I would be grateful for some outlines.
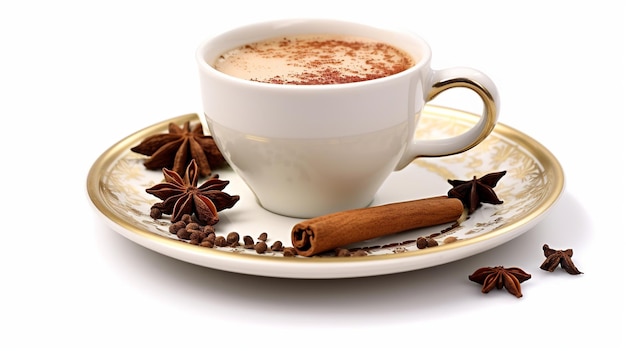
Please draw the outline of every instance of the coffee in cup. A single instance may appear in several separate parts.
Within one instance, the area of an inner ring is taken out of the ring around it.
[[[414,60],[409,54],[384,42],[361,37],[326,34],[311,35],[285,36],[247,44],[229,51],[221,55],[214,64],[215,69],[232,76],[248,80],[275,84],[318,85],[350,83],[386,77],[403,71],[414,65]]]

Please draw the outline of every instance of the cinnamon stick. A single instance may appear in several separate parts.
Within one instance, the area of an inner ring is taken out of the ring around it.
[[[349,244],[378,237],[414,229],[452,222],[460,218],[463,212],[463,204],[459,199],[440,196],[435,197],[389,204],[366,208],[344,211],[330,214],[306,220],[297,224],[293,227],[291,237],[293,246],[299,255],[306,256],[311,256]]]

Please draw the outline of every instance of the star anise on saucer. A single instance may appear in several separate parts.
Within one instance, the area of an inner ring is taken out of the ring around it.
[[[521,287],[521,283],[531,278],[531,275],[516,267],[506,268],[502,266],[497,266],[495,267],[485,267],[477,269],[472,275],[468,276],[470,280],[477,283],[482,284],[482,292],[487,293],[494,288],[501,289],[504,287],[510,293],[519,298],[522,297]]]
[[[468,210],[468,214],[472,214],[482,203],[497,204],[501,204],[504,202],[499,199],[493,188],[497,185],[498,181],[506,174],[506,170],[501,172],[489,173],[480,178],[474,177],[470,180],[448,180],[448,183],[454,187],[448,192],[448,197],[451,197],[460,199]]]
[[[222,191],[229,183],[229,181],[219,179],[217,175],[213,176],[198,187],[198,166],[193,158],[185,171],[184,178],[172,170],[164,168],[163,173],[166,181],[145,190],[149,193],[164,201],[153,205],[151,209],[151,216],[154,210],[163,214],[171,214],[171,222],[179,222],[185,214],[191,215],[195,214],[197,220],[202,224],[213,225],[219,221],[218,212],[224,209],[233,207],[240,197],[237,195],[232,196]]]
[[[540,268],[547,271],[552,272],[560,265],[568,273],[574,275],[583,274],[577,268],[572,261],[573,251],[572,249],[560,250],[556,250],[551,248],[545,243],[542,248],[546,258],[542,264],[541,264]]]
[[[164,168],[169,168],[182,176],[187,166],[192,159],[196,160],[201,176],[206,176],[210,175],[212,171],[212,167],[216,167],[226,162],[225,161],[212,136],[204,135],[201,123],[192,126],[188,120],[182,128],[172,122],[168,126],[168,133],[157,134],[149,136],[138,145],[131,148],[131,151],[139,153],[150,157],[144,162],[145,167],[152,170],[156,170]]]

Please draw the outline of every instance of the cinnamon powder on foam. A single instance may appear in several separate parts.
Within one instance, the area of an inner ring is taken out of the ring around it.
[[[395,74],[405,70],[414,65],[414,61],[410,55],[391,45],[365,38],[333,35],[301,35],[299,36],[283,37],[250,44],[228,51],[219,57],[215,64],[216,69],[232,76],[254,81],[277,84],[310,85],[337,84],[370,80]]]

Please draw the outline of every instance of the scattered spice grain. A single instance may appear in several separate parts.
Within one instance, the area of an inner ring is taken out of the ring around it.
[[[159,208],[153,207],[152,207],[149,214],[151,218],[155,219],[159,219],[162,218],[162,212]]]
[[[271,246],[271,250],[274,251],[282,251],[283,249],[283,245],[281,241],[275,241]]]
[[[256,243],[254,247],[255,251],[259,254],[265,253],[267,250],[267,245],[264,241],[260,241]]]
[[[431,247],[438,246],[438,242],[434,239],[431,237],[423,237],[423,236],[417,238],[416,243],[418,249],[423,249]]]
[[[186,225],[186,223],[182,221],[178,221],[174,223],[173,223],[169,226],[168,231],[172,234],[177,234],[177,233],[180,229],[184,229]]]
[[[254,240],[251,236],[247,235],[246,234],[243,238],[244,246],[245,248],[250,249],[254,248]]]
[[[297,252],[295,248],[291,247],[285,247],[282,252],[283,252],[283,256],[288,257],[293,257],[297,255]]]
[[[223,247],[227,246],[227,241],[225,237],[220,235],[221,236],[216,236],[214,244],[219,247]]]
[[[190,238],[190,232],[189,232],[184,228],[180,228],[177,232],[176,234],[178,238],[185,240],[191,239]]]
[[[240,238],[239,234],[236,232],[231,232],[227,234],[226,240],[228,245],[231,245],[235,243],[238,243]]]
[[[197,245],[208,248],[213,248],[214,246],[214,242],[206,240],[204,240]]]
[[[458,240],[457,237],[453,236],[448,236],[450,237],[446,237],[443,241],[444,244],[448,244],[454,242]]]

